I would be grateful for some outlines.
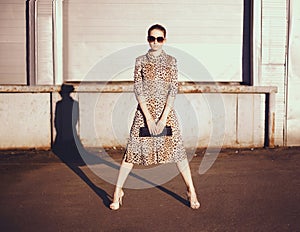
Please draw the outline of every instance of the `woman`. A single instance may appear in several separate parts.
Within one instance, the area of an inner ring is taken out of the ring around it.
[[[126,179],[134,164],[146,165],[173,162],[176,162],[179,170],[187,186],[187,193],[190,203],[191,209],[198,209],[200,206],[195,190],[187,157],[183,144],[181,133],[179,129],[178,121],[173,107],[178,88],[177,75],[177,66],[175,58],[165,53],[162,48],[166,41],[166,29],[162,26],[157,24],[150,27],[148,31],[148,40],[150,48],[147,54],[139,57],[136,60],[134,75],[134,90],[138,104],[134,119],[130,133],[130,137],[124,157],[121,165],[112,203],[110,205],[111,210],[118,210],[122,202],[122,198],[124,195],[122,188]]]

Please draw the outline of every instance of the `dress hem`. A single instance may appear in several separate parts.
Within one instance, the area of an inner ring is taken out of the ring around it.
[[[129,161],[126,157],[122,158],[126,161],[125,162],[138,165],[145,166],[155,165],[164,164],[177,163],[182,161],[188,157],[182,157],[181,159],[175,160],[171,160],[161,161],[149,163],[139,162],[132,160]]]

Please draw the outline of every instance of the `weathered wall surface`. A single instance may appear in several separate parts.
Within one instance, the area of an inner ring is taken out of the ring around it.
[[[265,95],[255,94],[245,94],[191,93],[185,94],[181,93],[176,97],[175,107],[180,123],[186,147],[211,147],[215,146],[232,147],[264,147],[264,105],[260,105]],[[55,118],[56,103],[62,99],[57,91],[47,93],[0,93],[0,119],[3,123],[0,133],[0,148],[49,148],[56,137]],[[87,147],[97,147],[126,146],[130,128],[137,104],[133,92],[113,93],[79,92],[81,93],[72,93],[71,97],[79,103],[79,118],[76,129],[82,144]]]
[[[255,147],[263,146],[264,142],[263,138],[264,134],[264,120],[260,118],[260,110],[265,110],[260,108],[260,96],[252,95],[222,94],[224,95],[208,94],[179,94],[176,99],[175,106],[181,125],[181,128],[186,146],[191,147],[195,146],[202,147],[217,145],[215,140],[216,132],[212,130],[218,128],[217,133],[221,133],[220,138],[224,137],[224,142],[216,141],[226,147]],[[115,94],[111,93],[101,94],[90,93],[79,95],[80,111],[79,131],[82,142],[88,146],[125,146],[137,104],[134,95],[130,93]],[[220,101],[222,105],[219,106]]]
[[[50,95],[46,93],[0,93],[0,120],[1,124],[0,135],[0,148],[30,148],[34,147],[45,148],[49,148],[51,144],[51,123],[50,100]]]

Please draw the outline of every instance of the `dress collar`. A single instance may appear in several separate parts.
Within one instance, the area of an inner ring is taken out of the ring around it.
[[[151,49],[150,51],[149,49],[146,55],[150,62],[159,62],[166,61],[167,57],[167,55],[164,51],[163,49],[160,54],[161,55],[155,56],[151,53]]]

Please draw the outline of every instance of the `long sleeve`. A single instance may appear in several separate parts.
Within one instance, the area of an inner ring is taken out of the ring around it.
[[[162,124],[165,124],[165,122],[170,112],[173,108],[176,95],[178,91],[178,75],[177,62],[175,58],[172,58],[170,62],[170,74],[171,80],[168,94],[166,103],[164,109],[164,111],[161,118],[164,123]]]
[[[170,63],[171,68],[170,69],[171,80],[169,92],[168,97],[175,97],[178,91],[178,75],[177,62],[175,58],[172,58],[171,62]]]
[[[134,92],[137,100],[145,116],[147,121],[153,121],[153,119],[147,107],[146,100],[143,89],[143,85],[142,68],[142,64],[140,59],[138,57],[136,60],[134,74]]]
[[[145,97],[143,91],[143,83],[142,72],[142,67],[141,60],[138,59],[140,58],[137,58],[135,63],[134,76],[134,91],[136,98],[139,103],[145,102]]]

